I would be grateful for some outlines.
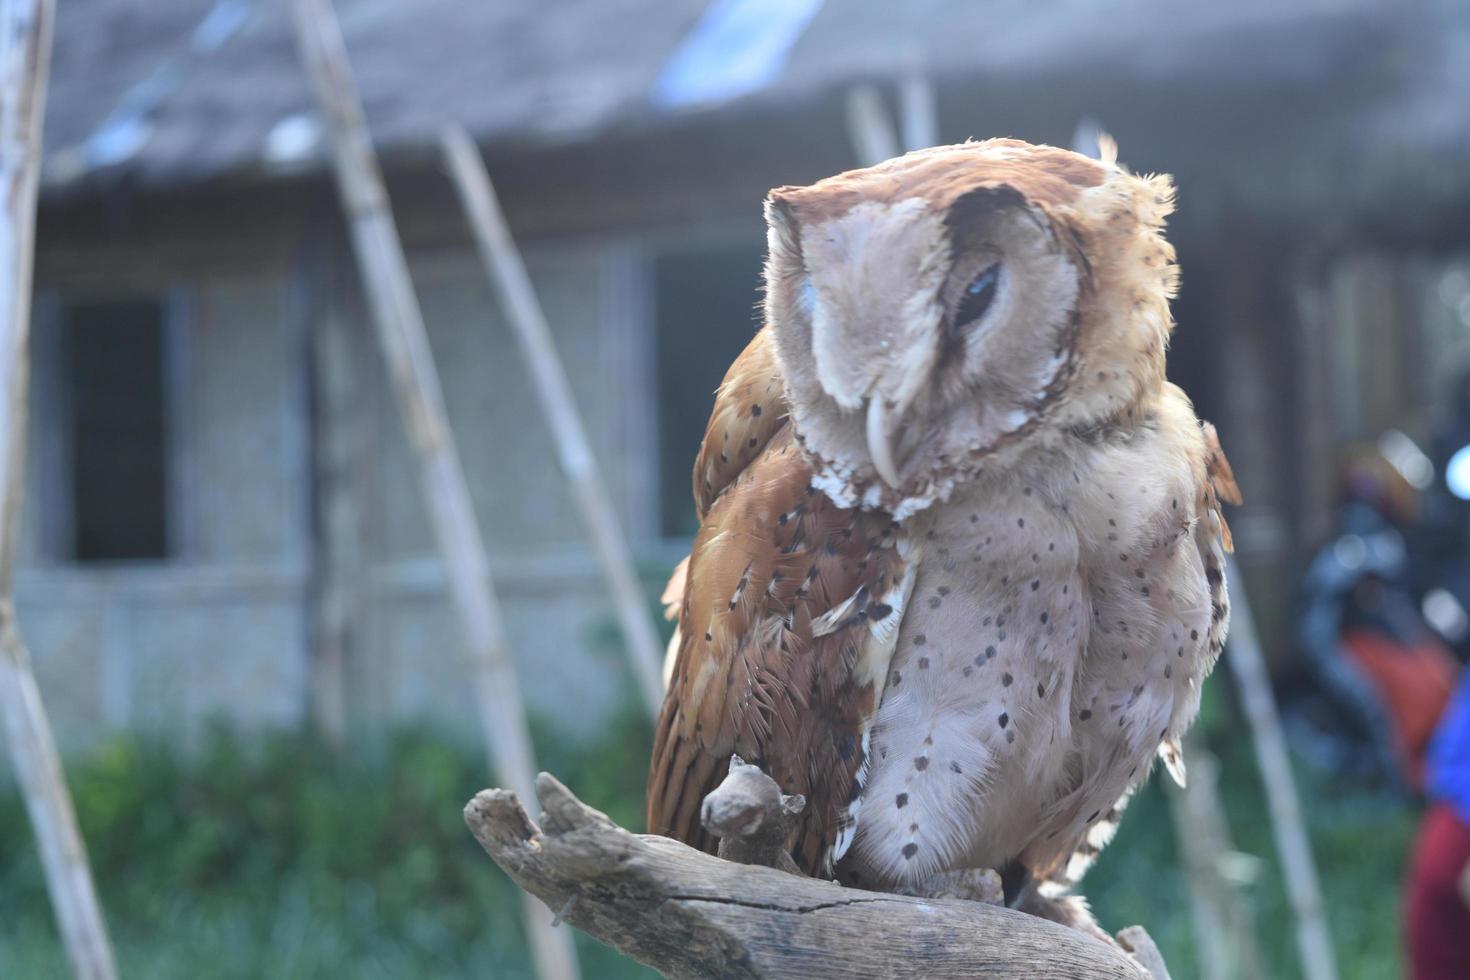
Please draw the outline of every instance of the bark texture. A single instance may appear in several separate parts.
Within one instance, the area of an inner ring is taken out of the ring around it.
[[[535,786],[544,814],[533,822],[514,793],[500,789],[483,790],[464,808],[467,825],[489,855],[519,885],[558,912],[558,918],[673,978],[955,978],[1048,977],[1056,980],[1168,978],[1156,949],[1141,928],[1133,927],[1120,937],[1123,946],[1110,946],[1069,928],[1003,907],[962,900],[916,898],[862,891],[772,868],[724,861],[667,838],[631,833],[583,803],[553,776],[542,772]]]

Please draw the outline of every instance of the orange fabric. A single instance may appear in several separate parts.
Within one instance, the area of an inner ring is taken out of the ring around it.
[[[1455,687],[1460,667],[1450,653],[1432,637],[1419,644],[1407,645],[1375,630],[1349,629],[1343,635],[1343,642],[1353,660],[1371,680],[1387,708],[1393,725],[1397,749],[1411,784],[1416,789],[1422,788],[1424,756],[1436,725]]]

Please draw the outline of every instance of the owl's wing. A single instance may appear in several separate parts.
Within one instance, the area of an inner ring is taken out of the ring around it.
[[[703,522],[712,504],[726,488],[765,448],[772,436],[786,424],[787,410],[779,367],[776,363],[768,329],[761,329],[732,364],[716,393],[716,400],[693,467],[692,480],[697,517]],[[666,618],[677,622],[665,655],[662,677],[667,688],[681,639],[677,623],[686,586],[689,557],[678,563],[661,596]]]
[[[702,798],[720,783],[733,752],[768,771],[785,792],[804,794],[808,800],[792,849],[798,864],[811,873],[825,871],[848,843],[874,719],[916,567],[901,529],[885,516],[840,508],[810,486],[811,471],[786,425],[778,375],[773,390],[740,381],[723,386],[695,474],[708,480],[701,527],[688,560],[669,688],[658,722],[648,785],[648,829],[713,852],[715,844],[699,823]],[[762,396],[762,413],[742,412],[727,403],[753,393]],[[748,349],[736,368],[766,356]],[[742,451],[723,450],[726,432]],[[762,421],[768,411],[778,419],[770,431]]]
[[[1223,512],[1223,504],[1241,505],[1243,499],[1229,463],[1221,447],[1215,427],[1207,422],[1202,422],[1205,479],[1200,484],[1196,511],[1198,519],[1193,529],[1193,541],[1204,570],[1211,610],[1210,621],[1206,632],[1208,661],[1212,665],[1223,649],[1229,618],[1229,600],[1225,575],[1225,555],[1233,551],[1233,539]],[[1186,772],[1181,743],[1183,732],[1176,729],[1160,744],[1159,757],[1178,786],[1185,786]]]
[[[1160,543],[1177,541],[1178,546],[1166,545],[1152,556],[1154,574],[1161,581],[1182,582],[1202,577],[1204,589],[1193,594],[1208,603],[1208,612],[1193,599],[1186,610],[1175,605],[1174,589],[1156,590],[1151,598],[1158,621],[1186,618],[1199,629],[1204,642],[1196,660],[1181,668],[1192,672],[1197,678],[1188,685],[1188,694],[1172,701],[1156,754],[1174,781],[1183,787],[1186,773],[1181,741],[1198,710],[1200,686],[1223,649],[1229,618],[1229,600],[1224,570],[1225,556],[1231,549],[1229,530],[1222,511],[1222,502],[1238,504],[1242,498],[1212,425],[1202,423],[1201,440],[1188,442],[1183,455],[1188,459],[1193,500],[1192,518],[1179,527],[1172,503],[1152,518],[1153,526],[1170,531],[1159,536]],[[1066,886],[1079,881],[1114,833],[1135,786],[1130,781],[1110,808],[1092,820],[1055,865],[1036,868],[1038,876]],[[1164,660],[1172,672],[1176,658],[1184,658],[1183,637],[1160,631],[1151,642],[1165,647]],[[1132,651],[1145,663],[1154,660],[1147,648]],[[1121,702],[1131,694],[1125,686],[1113,694]]]
[[[732,364],[716,393],[716,401],[693,468],[693,486],[698,517],[703,521],[715,500],[761,453],[774,434],[786,425],[787,411],[781,376],[768,329],[762,328]]]
[[[1228,526],[1225,522],[1220,506],[1222,502],[1237,506],[1243,504],[1243,498],[1228,460],[1223,451],[1214,424],[1202,421],[1201,426],[1204,438],[1206,454],[1205,465],[1211,495],[1205,502],[1218,524],[1218,529],[1207,527],[1207,531],[1217,530],[1221,545],[1226,553],[1233,552],[1233,540]]]

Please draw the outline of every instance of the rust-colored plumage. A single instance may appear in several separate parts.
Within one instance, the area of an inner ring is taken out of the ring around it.
[[[703,522],[715,499],[764,451],[772,436],[788,422],[781,375],[765,333],[761,332],[733,363],[721,386],[694,465],[694,488],[697,516]]]
[[[886,659],[874,678],[863,660],[873,623],[897,619],[897,610],[882,601],[904,577],[896,524],[885,514],[840,508],[810,486],[811,471],[795,444],[763,333],[733,365],[720,391],[694,474],[703,522],[689,558],[670,693],[658,720],[649,794],[649,830],[714,850],[699,822],[700,803],[725,775],[731,753],[768,770],[785,791],[809,798],[793,853],[805,869],[815,872],[837,838],[840,806],[846,804],[861,760],[861,744],[876,711]]]
[[[985,142],[985,156],[976,155],[963,167],[956,167],[953,147],[904,155],[871,167],[837,175],[810,187],[783,187],[772,190],[771,199],[777,206],[792,209],[804,221],[810,222],[838,216],[861,204],[873,202],[886,204],[919,197],[939,208],[952,208],[963,196],[1001,188],[1036,206],[1051,208],[1074,205],[1083,191],[1102,184],[1108,172],[1102,164],[1066,150],[999,138]]]
[[[1180,741],[1198,708],[1199,688],[1223,645],[1229,609],[1222,563],[1230,542],[1220,505],[1240,498],[1213,429],[1198,422],[1186,397],[1163,377],[1176,270],[1161,228],[1173,200],[1167,177],[1136,177],[1114,163],[1006,139],[924,151],[802,188],[777,188],[768,199],[767,321],[721,384],[692,476],[701,530],[664,596],[678,619],[648,785],[649,829],[713,850],[698,814],[735,753],[767,770],[785,790],[809,798],[791,852],[805,871],[881,888],[924,889],[945,873],[970,868],[1020,869],[1018,907],[1088,928],[1085,906],[1065,894],[1109,838],[1124,804],[1157,755],[1182,780]]]

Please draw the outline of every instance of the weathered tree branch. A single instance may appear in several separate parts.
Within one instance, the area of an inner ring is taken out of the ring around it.
[[[1138,958],[1069,928],[1003,907],[964,900],[913,898],[854,889],[772,868],[724,861],[667,838],[632,834],[584,804],[551,775],[542,772],[535,785],[544,812],[538,827],[511,791],[483,790],[465,808],[466,823],[487,852],[520,886],[558,911],[558,917],[669,977],[774,978],[922,977],[927,978],[1037,977],[1136,980],[1149,977],[1168,978],[1156,949],[1141,929],[1126,930],[1119,940]]]

